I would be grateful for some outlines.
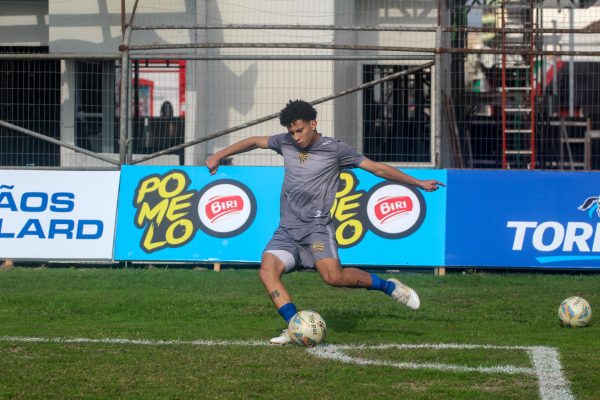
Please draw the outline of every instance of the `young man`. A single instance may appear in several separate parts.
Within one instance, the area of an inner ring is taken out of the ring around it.
[[[341,169],[358,167],[384,179],[418,187],[426,191],[436,191],[442,183],[435,180],[418,180],[388,165],[373,161],[355,151],[346,144],[337,139],[323,136],[317,130],[316,111],[308,102],[298,100],[289,102],[280,114],[280,122],[289,132],[271,136],[255,136],[242,140],[223,149],[207,159],[206,164],[211,174],[216,173],[221,160],[232,155],[256,149],[272,149],[284,157],[284,178],[280,199],[280,224],[263,252],[259,276],[274,305],[287,324],[297,310],[281,279],[282,275],[301,264],[308,268],[316,268],[325,283],[337,287],[363,288],[382,291],[399,302],[415,310],[420,307],[420,300],[416,292],[396,279],[383,280],[377,275],[355,268],[342,268],[339,260],[336,241],[330,213],[338,186],[339,173]],[[287,344],[292,342],[285,328],[280,336],[271,339],[271,344]]]

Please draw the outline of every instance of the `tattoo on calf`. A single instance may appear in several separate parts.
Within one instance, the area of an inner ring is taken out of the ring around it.
[[[275,290],[271,292],[270,295],[271,298],[274,299],[280,296],[280,292],[279,294],[278,290]]]

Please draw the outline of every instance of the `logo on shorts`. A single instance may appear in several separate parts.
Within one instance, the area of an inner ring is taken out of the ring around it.
[[[237,181],[225,179],[216,181],[206,186],[199,194],[198,213],[200,221],[200,228],[206,233],[212,236],[219,237],[231,237],[239,234],[245,231],[252,223],[256,215],[256,201],[252,192],[243,184]]]
[[[315,241],[311,246],[312,252],[315,253],[323,252],[325,248],[324,244],[320,241]]]
[[[308,159],[309,158],[309,154],[304,152],[300,152],[299,154],[298,152],[298,157],[301,164],[304,164]]]

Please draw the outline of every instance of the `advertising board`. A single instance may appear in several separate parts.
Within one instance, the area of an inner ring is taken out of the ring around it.
[[[448,171],[448,183],[446,266],[554,268],[600,269],[600,198],[598,190],[600,183],[600,174],[582,172],[500,171]]]
[[[31,170],[1,170],[0,175],[0,259],[85,260],[112,260],[119,179],[119,171],[53,171]]]
[[[221,167],[216,175],[211,176],[204,167],[178,167],[124,166],[122,172],[115,260],[157,261],[259,262],[264,248],[278,225],[280,193],[283,176],[283,167]],[[444,259],[445,208],[445,190],[428,193],[401,185],[386,182],[366,172],[359,169],[343,171],[340,176],[340,184],[332,211],[343,264],[396,266],[409,265],[440,266]],[[445,181],[446,172],[440,170],[406,171],[414,176]]]

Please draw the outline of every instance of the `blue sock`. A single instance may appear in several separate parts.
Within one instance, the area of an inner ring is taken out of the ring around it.
[[[372,284],[369,290],[378,290],[382,291],[388,295],[391,295],[395,288],[395,284],[392,282],[387,280],[381,279],[378,275],[374,274],[371,274]]]
[[[278,312],[284,319],[288,324],[291,319],[297,312],[296,306],[292,303],[287,303],[278,309]]]

